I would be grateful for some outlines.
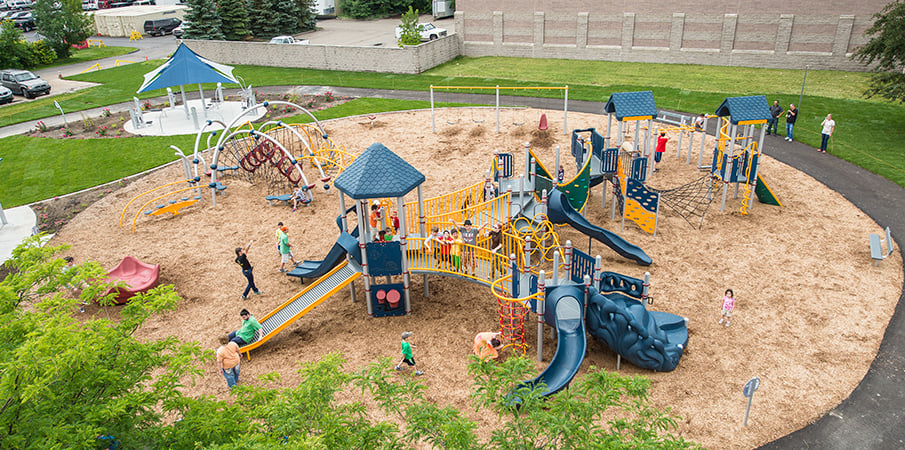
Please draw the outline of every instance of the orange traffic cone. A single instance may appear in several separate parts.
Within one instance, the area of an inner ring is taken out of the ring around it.
[[[545,113],[544,112],[541,116],[540,121],[538,127],[539,130],[547,130],[548,128],[547,118]]]

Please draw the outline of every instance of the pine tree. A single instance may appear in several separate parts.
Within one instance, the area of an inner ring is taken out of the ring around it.
[[[293,35],[299,32],[299,23],[298,18],[301,13],[295,0],[274,0],[275,24],[280,35]]]
[[[221,19],[218,13],[216,3],[212,0],[188,0],[189,10],[185,18],[191,24],[185,33],[185,37],[189,39],[216,40],[223,40],[224,36],[221,30]]]
[[[257,38],[263,38],[268,39],[279,34],[279,30],[276,25],[276,14],[274,10],[274,4],[273,0],[253,0],[251,9],[249,16],[249,24],[252,34]]]
[[[247,5],[245,0],[220,0],[218,11],[221,21],[221,30],[226,40],[243,40],[250,34],[248,24],[249,21]]]
[[[311,31],[315,29],[317,20],[314,10],[315,4],[315,0],[295,0],[299,10],[298,19],[299,31]]]

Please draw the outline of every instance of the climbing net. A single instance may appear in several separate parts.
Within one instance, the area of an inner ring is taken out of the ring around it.
[[[672,209],[677,213],[691,225],[693,229],[699,229],[702,225],[707,210],[712,202],[714,189],[714,183],[710,174],[701,177],[687,184],[671,189],[661,190],[648,187],[651,191],[659,193],[661,201]],[[693,218],[697,223],[693,222]]]

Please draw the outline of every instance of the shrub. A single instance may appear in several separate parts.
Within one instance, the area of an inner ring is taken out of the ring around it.
[[[58,58],[55,52],[43,39],[29,44],[27,63],[29,67],[34,67],[40,65],[45,65],[53,62]]]

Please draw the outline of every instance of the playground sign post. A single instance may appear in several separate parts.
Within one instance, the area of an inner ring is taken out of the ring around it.
[[[759,387],[760,383],[760,379],[757,377],[753,377],[744,385],[743,390],[743,395],[748,398],[744,422],[743,426],[747,426],[747,422],[749,415],[753,398],[753,394]]]
[[[59,103],[55,100],[54,102],[54,106],[60,111],[62,119],[63,119],[65,128],[68,128],[68,124],[66,120],[65,115]]]

